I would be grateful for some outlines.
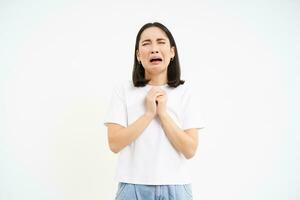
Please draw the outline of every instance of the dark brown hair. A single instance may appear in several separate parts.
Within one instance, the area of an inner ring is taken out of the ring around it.
[[[161,30],[165,32],[170,42],[170,46],[175,48],[175,55],[174,59],[171,60],[167,69],[167,84],[171,87],[176,87],[180,85],[180,84],[184,84],[184,80],[181,80],[180,77],[181,73],[180,68],[179,58],[175,41],[171,33],[163,24],[156,22],[152,23],[148,23],[142,26],[138,33],[136,37],[135,49],[134,54],[134,63],[132,77],[133,82],[134,86],[139,87],[145,86],[150,80],[146,80],[145,77],[145,71],[142,65],[138,62],[136,54],[139,47],[139,43],[140,41],[141,35],[145,29],[152,27],[157,27],[161,29]]]

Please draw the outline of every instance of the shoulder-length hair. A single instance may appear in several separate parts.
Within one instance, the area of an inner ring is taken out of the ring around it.
[[[181,74],[180,67],[179,58],[175,41],[170,31],[163,24],[156,22],[152,23],[148,23],[142,26],[138,33],[136,37],[135,49],[134,54],[134,61],[132,77],[133,82],[134,86],[139,87],[145,86],[150,80],[146,80],[145,77],[145,71],[142,65],[138,62],[136,53],[139,47],[139,43],[140,41],[141,35],[145,29],[152,27],[157,27],[161,29],[161,30],[165,32],[170,42],[170,46],[175,48],[175,57],[171,60],[167,69],[167,84],[171,87],[175,87],[175,88],[181,84],[184,84],[184,80],[180,79]]]

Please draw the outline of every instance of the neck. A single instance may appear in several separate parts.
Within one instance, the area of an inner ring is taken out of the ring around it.
[[[151,80],[148,83],[148,84],[153,85],[163,85],[167,84],[167,78],[166,74],[162,74],[152,75],[151,77],[151,74],[147,74],[146,72],[146,79]]]

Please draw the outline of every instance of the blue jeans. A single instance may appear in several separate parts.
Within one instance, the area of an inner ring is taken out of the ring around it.
[[[115,200],[191,200],[193,199],[192,195],[192,191],[191,184],[179,185],[145,185],[137,184],[123,183],[121,181],[118,185],[118,188]]]

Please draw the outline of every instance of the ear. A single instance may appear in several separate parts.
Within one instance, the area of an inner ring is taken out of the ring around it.
[[[138,50],[136,50],[136,56],[139,63],[140,61],[140,55]]]
[[[171,48],[171,57],[174,58],[175,56],[175,47],[173,45]]]

